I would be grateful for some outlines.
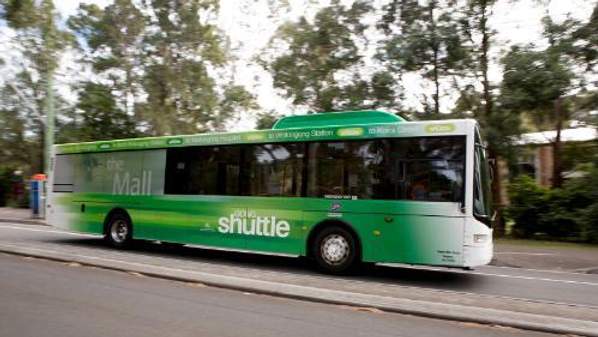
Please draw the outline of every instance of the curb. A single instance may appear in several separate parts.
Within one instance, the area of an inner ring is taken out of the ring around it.
[[[0,252],[11,254],[34,257],[62,262],[75,262],[84,265],[125,272],[133,272],[152,277],[187,282],[199,282],[209,286],[309,301],[332,304],[376,308],[384,311],[456,321],[506,326],[528,330],[552,333],[598,337],[598,322],[572,319],[501,310],[405,299],[325,289],[259,280],[165,267],[92,256],[74,255],[50,250],[20,247],[9,245],[0,245]]]
[[[38,225],[49,226],[46,222],[42,220],[30,219],[12,219],[0,218],[0,223],[14,223],[21,224]]]

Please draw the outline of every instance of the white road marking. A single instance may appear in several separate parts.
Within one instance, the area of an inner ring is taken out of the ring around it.
[[[572,284],[588,285],[593,286],[598,286],[598,282],[581,281],[558,279],[538,277],[517,275],[512,275],[495,273],[481,272],[473,270],[474,271],[469,271],[456,269],[440,267],[419,266],[404,264],[378,264],[390,267],[396,267],[427,270],[449,272],[472,275],[488,276],[492,276],[496,277],[518,279],[539,281],[554,282],[558,282]],[[512,268],[520,271],[527,269],[517,268]],[[569,273],[575,275],[586,275],[584,274],[579,274]]]
[[[566,274],[578,276],[590,276],[589,274],[585,274],[580,272],[561,270],[549,270],[545,269],[527,268],[518,267],[502,266],[487,265],[478,267],[475,268],[484,269],[506,269],[516,271],[529,271],[543,273]]]
[[[405,265],[401,264],[382,264],[391,267],[396,267],[418,269],[424,269],[428,270],[449,272],[465,274],[485,276],[506,278],[515,279],[535,281],[553,282],[560,283],[593,286],[598,286],[598,282],[583,281],[569,280],[549,278],[529,276],[504,274],[473,271],[466,271],[434,267]],[[75,233],[63,231],[46,229],[38,229],[7,225],[0,225],[0,229],[4,228],[29,231],[51,233],[61,234],[85,237],[99,237],[98,235]],[[526,269],[521,269],[513,268],[517,270],[524,270]]]
[[[75,236],[90,237],[101,237],[101,235],[88,234],[84,233],[78,233],[58,230],[48,229],[40,229],[23,227],[11,225],[0,225],[0,229],[3,228],[13,229],[20,230],[38,232],[51,233],[55,233]]]
[[[340,280],[349,282],[352,284],[363,284],[369,286],[379,284],[390,287],[430,291],[435,292],[450,294],[469,295],[473,296],[489,298],[496,298],[534,303],[541,303],[567,306],[584,307],[594,309],[598,308],[597,306],[591,305],[561,302],[555,301],[499,295],[440,289],[384,283],[380,283],[373,281],[369,281],[350,279],[339,277],[328,277],[316,275],[301,275],[306,278],[312,278],[338,282]],[[192,273],[199,274],[206,272],[196,271],[187,269],[167,267],[156,264],[152,264],[122,260],[118,259],[77,254],[78,257],[88,258],[98,260],[110,261],[138,266],[144,266]],[[30,246],[24,248],[43,253],[52,253],[64,255],[74,254],[71,252],[36,248]],[[0,249],[6,248],[19,250],[23,246],[0,244]],[[265,271],[265,274],[281,274],[293,276],[297,276],[297,274],[285,272],[271,272]],[[242,267],[244,270],[264,272],[262,269],[248,268]],[[151,257],[156,261],[156,257],[140,254],[133,254],[137,256]],[[230,275],[222,274],[227,277],[236,278],[240,277]],[[250,280],[261,280],[249,277]],[[206,264],[219,265],[207,262]],[[209,275],[212,272],[207,272]],[[163,258],[157,258],[164,260]]]
[[[557,255],[559,254],[551,253],[539,253],[521,252],[495,252],[494,255],[520,255],[539,256],[548,256]]]

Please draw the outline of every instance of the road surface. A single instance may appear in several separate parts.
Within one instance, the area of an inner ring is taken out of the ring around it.
[[[472,271],[438,268],[427,269],[379,266],[368,267],[362,274],[355,276],[333,277],[317,273],[299,259],[227,252],[204,249],[170,246],[151,243],[138,243],[133,249],[121,251],[107,247],[98,236],[63,232],[47,226],[24,225],[0,223],[0,250],[9,251],[24,247],[41,255],[55,253],[71,256],[79,256],[105,263],[127,264],[133,266],[150,266],[163,270],[205,273],[257,280],[263,280],[276,283],[411,300],[512,311],[546,316],[598,322],[598,275],[566,272],[533,270],[517,268],[486,266]]]
[[[72,264],[0,254],[0,336],[43,336],[50,337],[87,336],[240,336],[244,337],[257,336],[370,336],[552,336],[544,334],[512,329],[446,321],[373,311],[364,311],[354,308],[292,300],[164,280]]]

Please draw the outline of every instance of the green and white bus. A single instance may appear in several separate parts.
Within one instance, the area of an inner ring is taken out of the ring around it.
[[[48,222],[54,226],[72,231],[100,234],[113,246],[124,247],[134,239],[153,240],[221,249],[313,258],[321,269],[332,273],[345,271],[359,262],[417,264],[469,268],[489,263],[493,251],[488,166],[478,124],[473,120],[407,121],[396,115],[379,111],[354,111],[347,112],[293,116],[280,119],[271,130],[142,138],[55,145],[49,181]]]

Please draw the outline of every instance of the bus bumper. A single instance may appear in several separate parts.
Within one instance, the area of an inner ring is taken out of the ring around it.
[[[489,264],[492,259],[493,255],[493,246],[492,241],[488,243],[483,245],[477,245],[473,246],[465,245],[463,248],[463,266],[467,268],[471,268],[475,267]]]

